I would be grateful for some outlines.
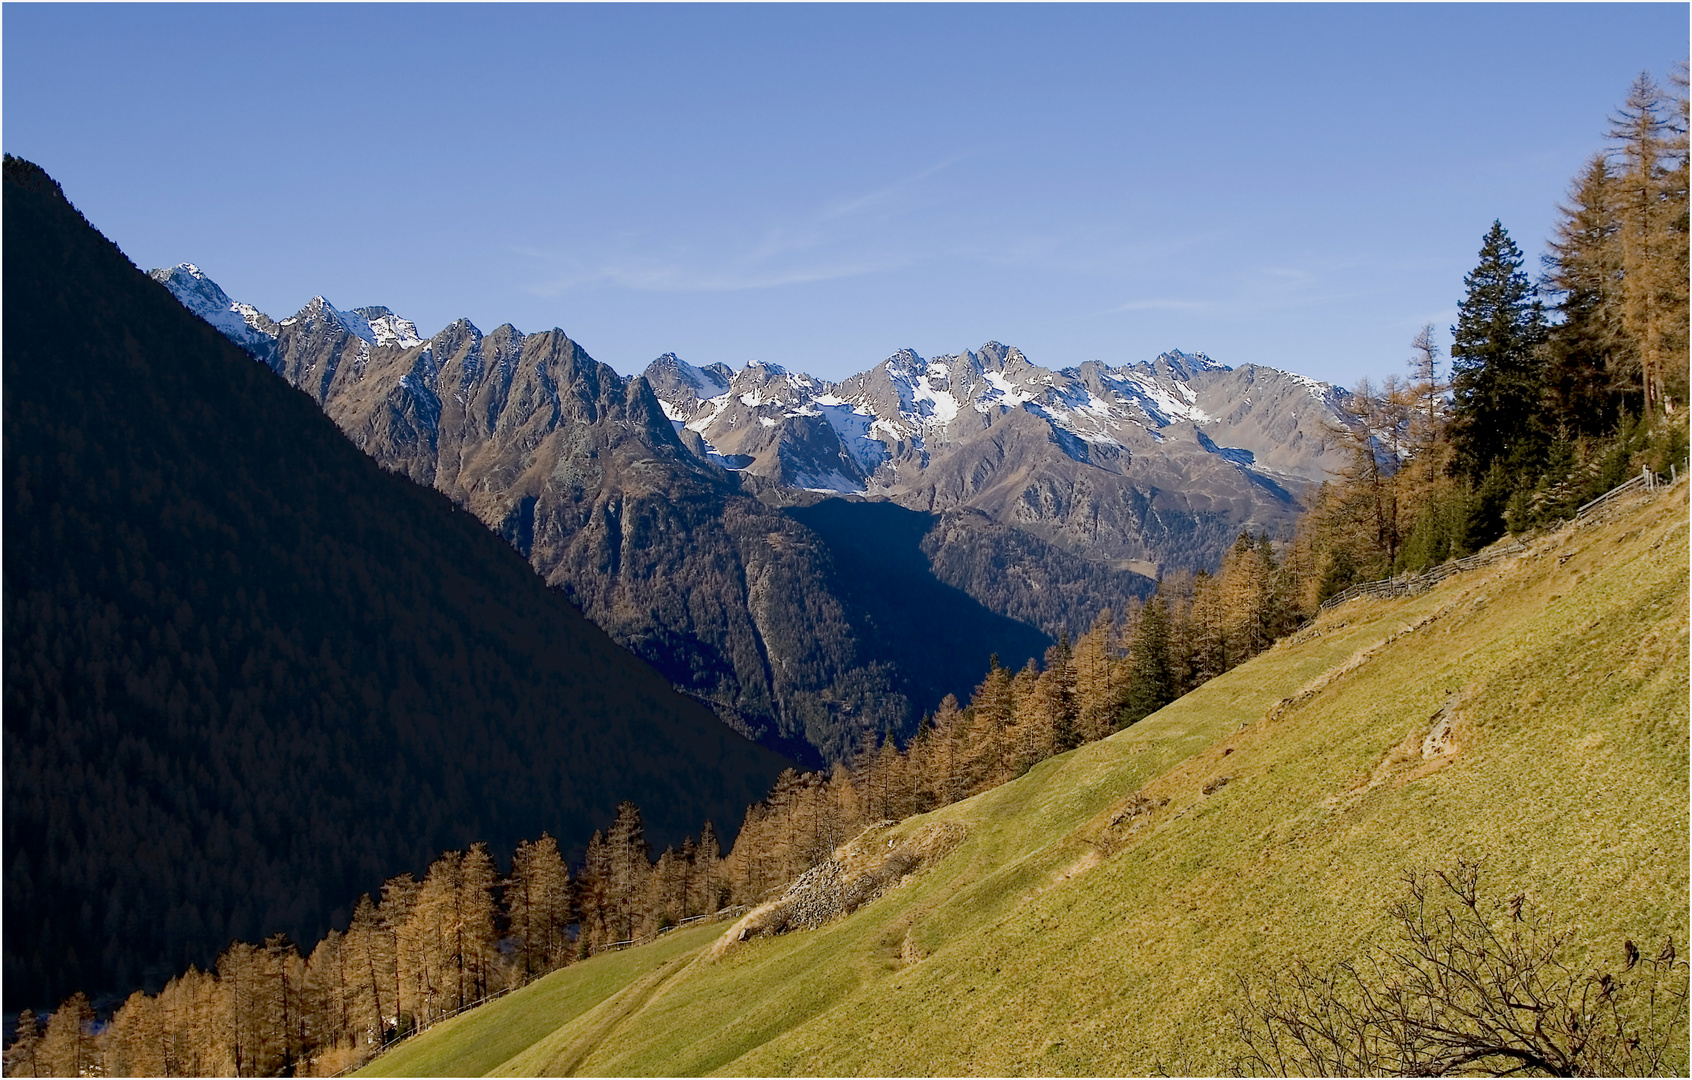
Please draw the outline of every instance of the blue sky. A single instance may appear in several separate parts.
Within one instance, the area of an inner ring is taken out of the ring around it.
[[[1567,187],[1640,70],[1661,78],[1688,52],[1688,5],[485,6],[4,5],[3,147],[45,166],[84,213],[143,268],[192,260],[232,293],[280,319],[320,292],[341,307],[386,303],[430,334],[461,315],[487,330],[508,320],[528,333],[557,326],[625,374],[669,350],[696,364],[763,360],[839,379],[908,346],[927,356],[1002,340],[1048,366],[1144,360],[1169,347],[1204,351],[1225,364],[1266,363],[1345,383],[1399,370],[1420,324],[1449,325],[1484,232],[1496,216],[1535,260]]]

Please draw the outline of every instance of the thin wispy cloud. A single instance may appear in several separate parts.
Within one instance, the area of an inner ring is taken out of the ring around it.
[[[824,207],[819,220],[826,221],[846,217],[877,206],[895,202],[901,197],[906,195],[920,183],[972,155],[966,154],[956,154],[893,183],[858,196],[840,201]]]
[[[880,217],[883,224],[924,207],[928,201],[916,196],[923,182],[969,156],[956,154],[884,186],[848,198],[829,201],[796,218],[766,227],[758,234],[714,255],[700,255],[697,244],[674,244],[667,250],[630,251],[648,237],[623,237],[614,245],[623,249],[591,260],[529,247],[512,250],[555,268],[552,274],[527,289],[536,296],[551,297],[585,286],[605,285],[651,292],[722,292],[766,289],[862,276],[899,269],[926,257],[907,232],[867,228],[864,219]]]
[[[796,268],[759,270],[753,268],[730,266],[710,268],[683,262],[653,262],[603,265],[595,270],[563,275],[529,287],[531,293],[545,297],[555,296],[588,285],[609,285],[647,292],[718,292],[762,289],[854,277],[896,268],[902,263],[889,259],[814,263]]]
[[[1112,312],[1159,310],[1202,311],[1212,306],[1211,302],[1204,301],[1169,299],[1144,299],[1129,302],[1107,309]]]
[[[1181,264],[1205,249],[1217,249],[1228,242],[1230,233],[1220,229],[1148,235],[1133,222],[1109,228],[1082,225],[1026,231],[1010,236],[987,234],[955,247],[954,253],[964,258],[1006,268],[1084,276],[1097,280],[1132,278],[1139,269]]]
[[[1256,316],[1324,305],[1354,299],[1366,295],[1364,290],[1324,288],[1334,275],[1300,267],[1266,266],[1252,269],[1236,276],[1222,288],[1208,295],[1182,297],[1162,295],[1140,297],[1110,306],[1096,313],[1102,315],[1131,312],[1162,311],[1211,314],[1220,317]]]

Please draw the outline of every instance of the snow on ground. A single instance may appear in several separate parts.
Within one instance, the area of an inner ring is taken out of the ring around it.
[[[338,323],[349,333],[369,344],[377,344],[377,338],[374,330],[366,320],[355,312],[340,310],[325,298],[321,296],[314,298],[314,303],[319,304],[323,312]]]
[[[274,339],[275,331],[268,318],[251,306],[232,301],[223,290],[194,264],[182,263],[166,270],[154,270],[150,276],[161,282],[182,305],[233,341],[255,346],[267,339]]]
[[[708,410],[698,415],[686,424],[688,428],[703,434],[730,405],[730,397],[726,393],[708,400],[705,404],[709,406]]]
[[[711,374],[683,362],[677,361],[684,375],[693,386],[701,398],[713,398],[726,394],[730,389],[729,385]]]
[[[929,402],[929,409],[926,415],[931,417],[941,425],[949,424],[959,413],[959,404],[948,389],[934,389],[930,382],[930,375],[925,374],[917,377],[912,388],[913,399],[918,403]],[[918,409],[921,416],[920,403]]]
[[[1105,374],[1105,379],[1121,387],[1125,393],[1136,399],[1159,426],[1180,421],[1206,423],[1215,419],[1189,400],[1196,396],[1183,384],[1176,383],[1180,397],[1167,391],[1154,376],[1138,371],[1127,372]]]
[[[884,418],[877,417],[869,426],[869,431],[873,433],[879,430],[885,434],[887,442],[892,443],[902,440],[910,440],[920,446],[921,442],[920,437],[902,430],[898,425]]]
[[[983,373],[986,380],[996,391],[1000,399],[997,403],[1010,407],[1014,407],[1033,399],[1033,395],[1020,390],[999,372],[988,371]]]
[[[864,494],[866,489],[861,485],[849,479],[837,470],[830,470],[823,473],[817,473],[802,471],[795,474],[794,480],[797,485],[808,491],[841,494]]]
[[[1336,389],[1331,385],[1303,375],[1287,372],[1286,374],[1297,384],[1304,387],[1313,398],[1319,401],[1324,401]]]
[[[366,321],[375,338],[374,344],[385,346],[396,346],[403,349],[408,349],[422,344],[422,339],[417,335],[415,324],[391,313]]]
[[[1090,390],[1087,393],[1088,400],[1081,408],[1105,417],[1110,417],[1114,415],[1114,411],[1110,405]]]
[[[846,451],[866,474],[871,473],[890,457],[887,444],[869,434],[878,421],[873,412],[835,399],[832,403],[822,405],[822,412],[832,426]],[[823,404],[820,396],[816,402]]]

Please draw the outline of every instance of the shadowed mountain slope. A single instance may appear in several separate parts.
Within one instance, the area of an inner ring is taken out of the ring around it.
[[[1128,596],[1149,591],[1150,581],[1124,572],[1087,574],[1096,596],[1055,589],[1020,605],[1015,619],[991,602],[948,605],[959,647],[948,638],[902,636],[895,650],[881,637],[900,620],[869,601],[911,588],[947,592],[930,571],[919,581],[874,559],[855,559],[850,580],[840,574],[834,544],[784,509],[823,497],[725,468],[692,431],[677,430],[645,378],[624,379],[558,329],[525,335],[507,323],[486,334],[462,319],[425,340],[385,307],[342,310],[320,297],[278,322],[232,300],[197,268],[186,264],[151,274],[183,303],[315,401],[353,443],[385,467],[442,492],[511,542],[547,582],[561,589],[597,624],[738,731],[812,766],[848,755],[872,732],[908,738],[945,693],[967,694],[992,651],[1014,666],[1043,651],[1060,625],[1088,626],[1100,606],[1122,607]],[[837,511],[858,518],[852,534],[874,529],[885,519],[866,507]],[[687,375],[702,389],[715,390],[719,376],[678,366],[662,382]],[[1016,549],[1030,564],[1025,578],[1043,578],[1039,542]],[[858,586],[885,573],[888,580],[867,589]],[[1033,626],[1016,623],[1028,613],[1040,616]]]
[[[1016,781],[874,834],[876,851],[917,849],[927,836],[962,839],[882,897],[822,927],[738,942],[733,927],[681,931],[646,948],[591,959],[433,1029],[375,1061],[368,1075],[1228,1075],[1241,1067],[1228,1010],[1239,1003],[1239,974],[1261,979],[1303,959],[1320,971],[1395,939],[1387,905],[1405,895],[1404,874],[1479,859],[1488,915],[1511,927],[1511,896],[1575,935],[1561,956],[1572,975],[1643,980],[1646,965],[1627,971],[1626,939],[1654,957],[1668,935],[1684,949],[1688,926],[1688,482],[1532,541],[1525,552],[1447,580],[1418,597],[1342,604],[1278,645],[1120,733],[1042,763]],[[1668,1037],[1670,1076],[1686,1071],[1685,999]]]
[[[815,505],[790,508],[786,513],[823,539],[831,554],[833,579],[826,584],[830,593],[840,597],[848,618],[860,628],[861,662],[890,670],[907,697],[931,712],[949,692],[967,701],[968,680],[961,688],[956,674],[973,670],[977,679],[987,657],[997,652],[1014,661],[1041,654],[1051,642],[1030,625],[993,613],[960,588],[936,577],[923,543],[935,530],[935,516],[886,503],[862,503],[831,498]],[[930,662],[924,665],[900,664],[902,657],[924,655]]]
[[[210,961],[231,940],[282,931],[307,944],[347,916],[358,894],[449,849],[486,839],[498,856],[545,830],[577,846],[627,798],[641,804],[654,842],[675,842],[709,818],[726,834],[786,762],[734,733],[599,630],[483,524],[438,493],[387,472],[349,443],[308,397],[290,388],[181,306],[86,223],[39,167],[7,157],[4,179],[4,998],[7,1011],[53,1004],[74,989],[121,993]]]

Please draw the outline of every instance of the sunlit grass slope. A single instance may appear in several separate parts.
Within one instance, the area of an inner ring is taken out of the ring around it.
[[[568,978],[548,978],[522,988],[494,1003],[450,1019],[373,1062],[359,1075],[378,1076],[449,1076],[482,1075],[544,1040],[561,1026],[673,964],[678,957],[689,958],[723,931],[721,924],[692,927],[666,936],[646,947],[600,955],[567,970]]]
[[[934,818],[962,822],[969,835],[946,859],[852,916],[818,930],[752,940],[713,960],[707,947],[721,926],[577,966],[418,1039],[378,1062],[383,1073],[608,1074],[1092,1074],[1227,1070],[1233,1050],[1225,1024],[1237,973],[1273,969],[1299,956],[1319,963],[1356,955],[1369,937],[1387,932],[1385,909],[1407,870],[1482,858],[1498,891],[1521,892],[1580,930],[1579,944],[1614,963],[1623,939],[1688,938],[1688,533],[1685,483],[1609,518],[1542,538],[1525,554],[1451,580],[1419,598],[1348,603],[1258,658],[1112,738],[1046,762],[1016,782],[899,826],[907,832]],[[1442,727],[1444,751],[1424,755],[1424,739]]]

